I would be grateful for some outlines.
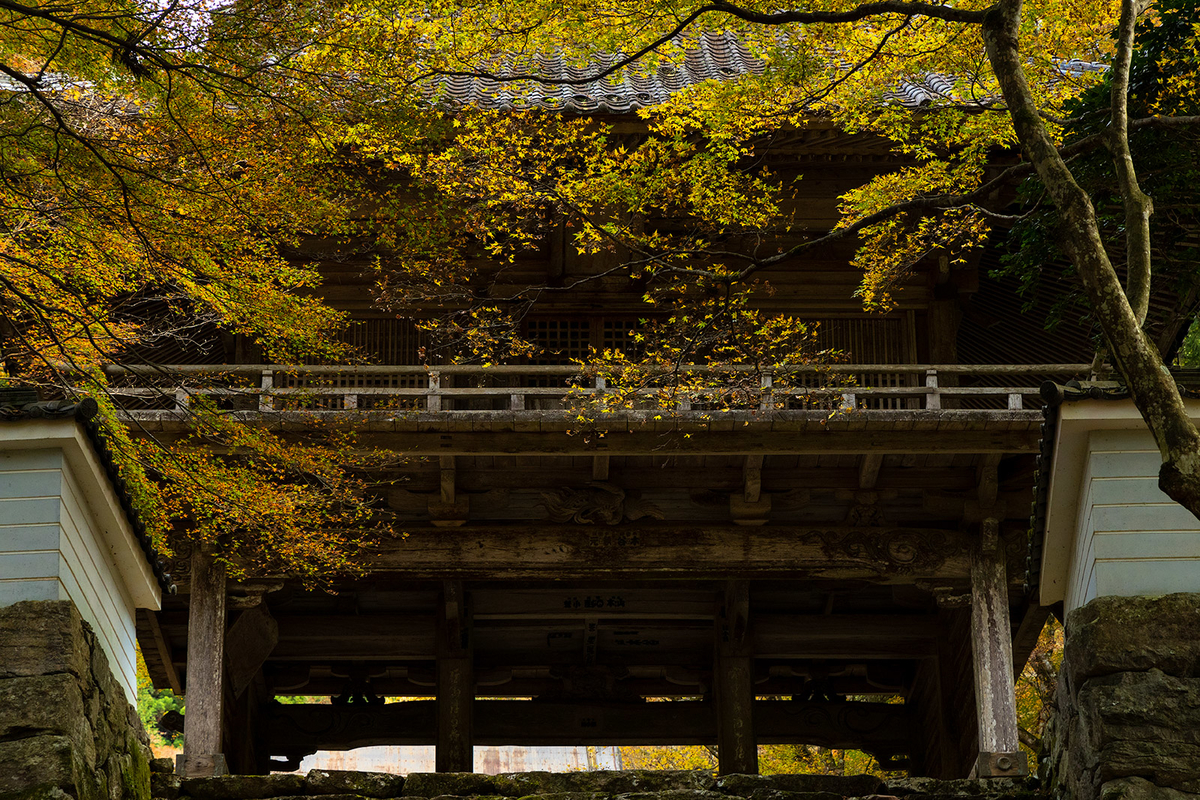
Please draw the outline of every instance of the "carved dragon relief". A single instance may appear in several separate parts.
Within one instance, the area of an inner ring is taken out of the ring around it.
[[[647,517],[662,520],[666,516],[657,505],[650,501],[627,497],[625,491],[609,483],[589,482],[586,489],[563,488],[559,490],[541,493],[542,502],[538,504],[546,509],[548,520],[559,523],[574,522],[580,524],[591,524],[600,523],[612,526],[625,521],[633,521]]]
[[[966,547],[962,537],[951,531],[893,529],[884,530],[864,528],[860,530],[848,529],[814,530],[803,534],[802,541],[808,544],[818,544],[825,556],[831,560],[868,566],[881,573],[911,574],[938,570],[950,557],[966,553]]]

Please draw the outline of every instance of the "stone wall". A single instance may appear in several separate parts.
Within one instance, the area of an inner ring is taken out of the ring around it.
[[[1034,800],[1038,797],[1031,782],[1006,779],[941,781],[921,778],[884,781],[871,776],[774,775],[770,776],[732,775],[717,778],[707,772],[656,771],[530,772],[495,775],[418,773],[403,777],[391,774],[313,770],[304,775],[238,776],[184,779],[167,772],[169,764],[156,762],[154,766],[162,768],[152,776],[152,793],[155,800],[357,800],[398,798],[402,800],[653,800],[843,800],[850,798],[881,800]]]
[[[91,629],[70,601],[22,602],[0,609],[0,800],[149,800],[150,758],[149,743],[135,709],[130,705]]]
[[[1184,793],[1200,796],[1200,594],[1174,594],[1158,597],[1100,597],[1067,615],[1065,649],[1054,714],[1047,731],[1049,756],[1042,772],[1056,795],[1074,800],[1182,800]]]

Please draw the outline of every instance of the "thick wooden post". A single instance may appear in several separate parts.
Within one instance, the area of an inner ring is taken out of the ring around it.
[[[435,768],[437,772],[473,772],[473,710],[475,685],[472,658],[469,618],[465,605],[465,595],[461,581],[445,581],[443,585],[442,601],[438,613],[437,696],[437,739],[435,753]]]
[[[224,652],[226,613],[226,569],[209,551],[197,546],[191,559],[186,685],[186,712],[184,718],[184,752],[177,760],[177,771],[185,777],[206,777],[226,773],[225,759],[222,753],[222,711],[224,696]]]
[[[744,581],[730,581],[726,587],[721,614],[717,623],[717,638],[714,657],[714,708],[716,718],[719,774],[758,774],[757,744],[753,722],[754,691],[749,612],[748,584]]]
[[[980,545],[972,549],[971,561],[972,609],[972,645],[980,751],[975,768],[976,777],[1024,775],[1029,773],[1025,754],[1020,751],[1015,701],[1011,631],[1008,607],[1008,591],[1004,555],[999,545],[999,520],[991,518],[983,520]]]

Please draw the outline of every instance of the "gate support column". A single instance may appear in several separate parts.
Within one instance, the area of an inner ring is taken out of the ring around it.
[[[198,545],[194,551],[191,560],[186,682],[186,712],[184,716],[184,753],[177,758],[177,772],[186,777],[206,777],[225,774],[226,768],[222,747],[224,684],[224,651],[226,616],[226,569],[208,550]]]
[[[443,583],[442,601],[437,612],[438,627],[437,680],[437,739],[435,753],[435,768],[437,772],[473,772],[473,738],[472,727],[475,684],[473,670],[469,617],[465,605],[465,595],[461,581],[447,581]]]
[[[977,715],[979,730],[979,753],[974,770],[976,777],[1020,776],[1029,774],[1026,756],[1020,749],[1015,701],[1015,688],[1005,560],[999,541],[999,520],[987,517],[982,523],[980,542],[971,552],[972,624],[971,629]]]
[[[727,584],[717,628],[717,638],[714,657],[714,708],[716,716],[719,774],[758,774],[757,744],[753,722],[754,696],[752,642],[749,632],[749,605],[748,582],[732,581]]]

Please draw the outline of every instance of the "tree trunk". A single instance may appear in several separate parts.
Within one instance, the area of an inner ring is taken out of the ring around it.
[[[1102,242],[1093,206],[1086,192],[1078,185],[1043,124],[1022,68],[1019,51],[1020,0],[1000,0],[985,16],[983,31],[989,57],[1012,117],[1016,134],[1061,215],[1061,243],[1076,268],[1106,340],[1115,367],[1125,381],[1134,402],[1158,444],[1163,461],[1158,484],[1165,493],[1200,518],[1200,434],[1187,413],[1178,389],[1156,348],[1143,331],[1137,313],[1132,308]],[[1148,254],[1130,254],[1131,262],[1148,261]]]

